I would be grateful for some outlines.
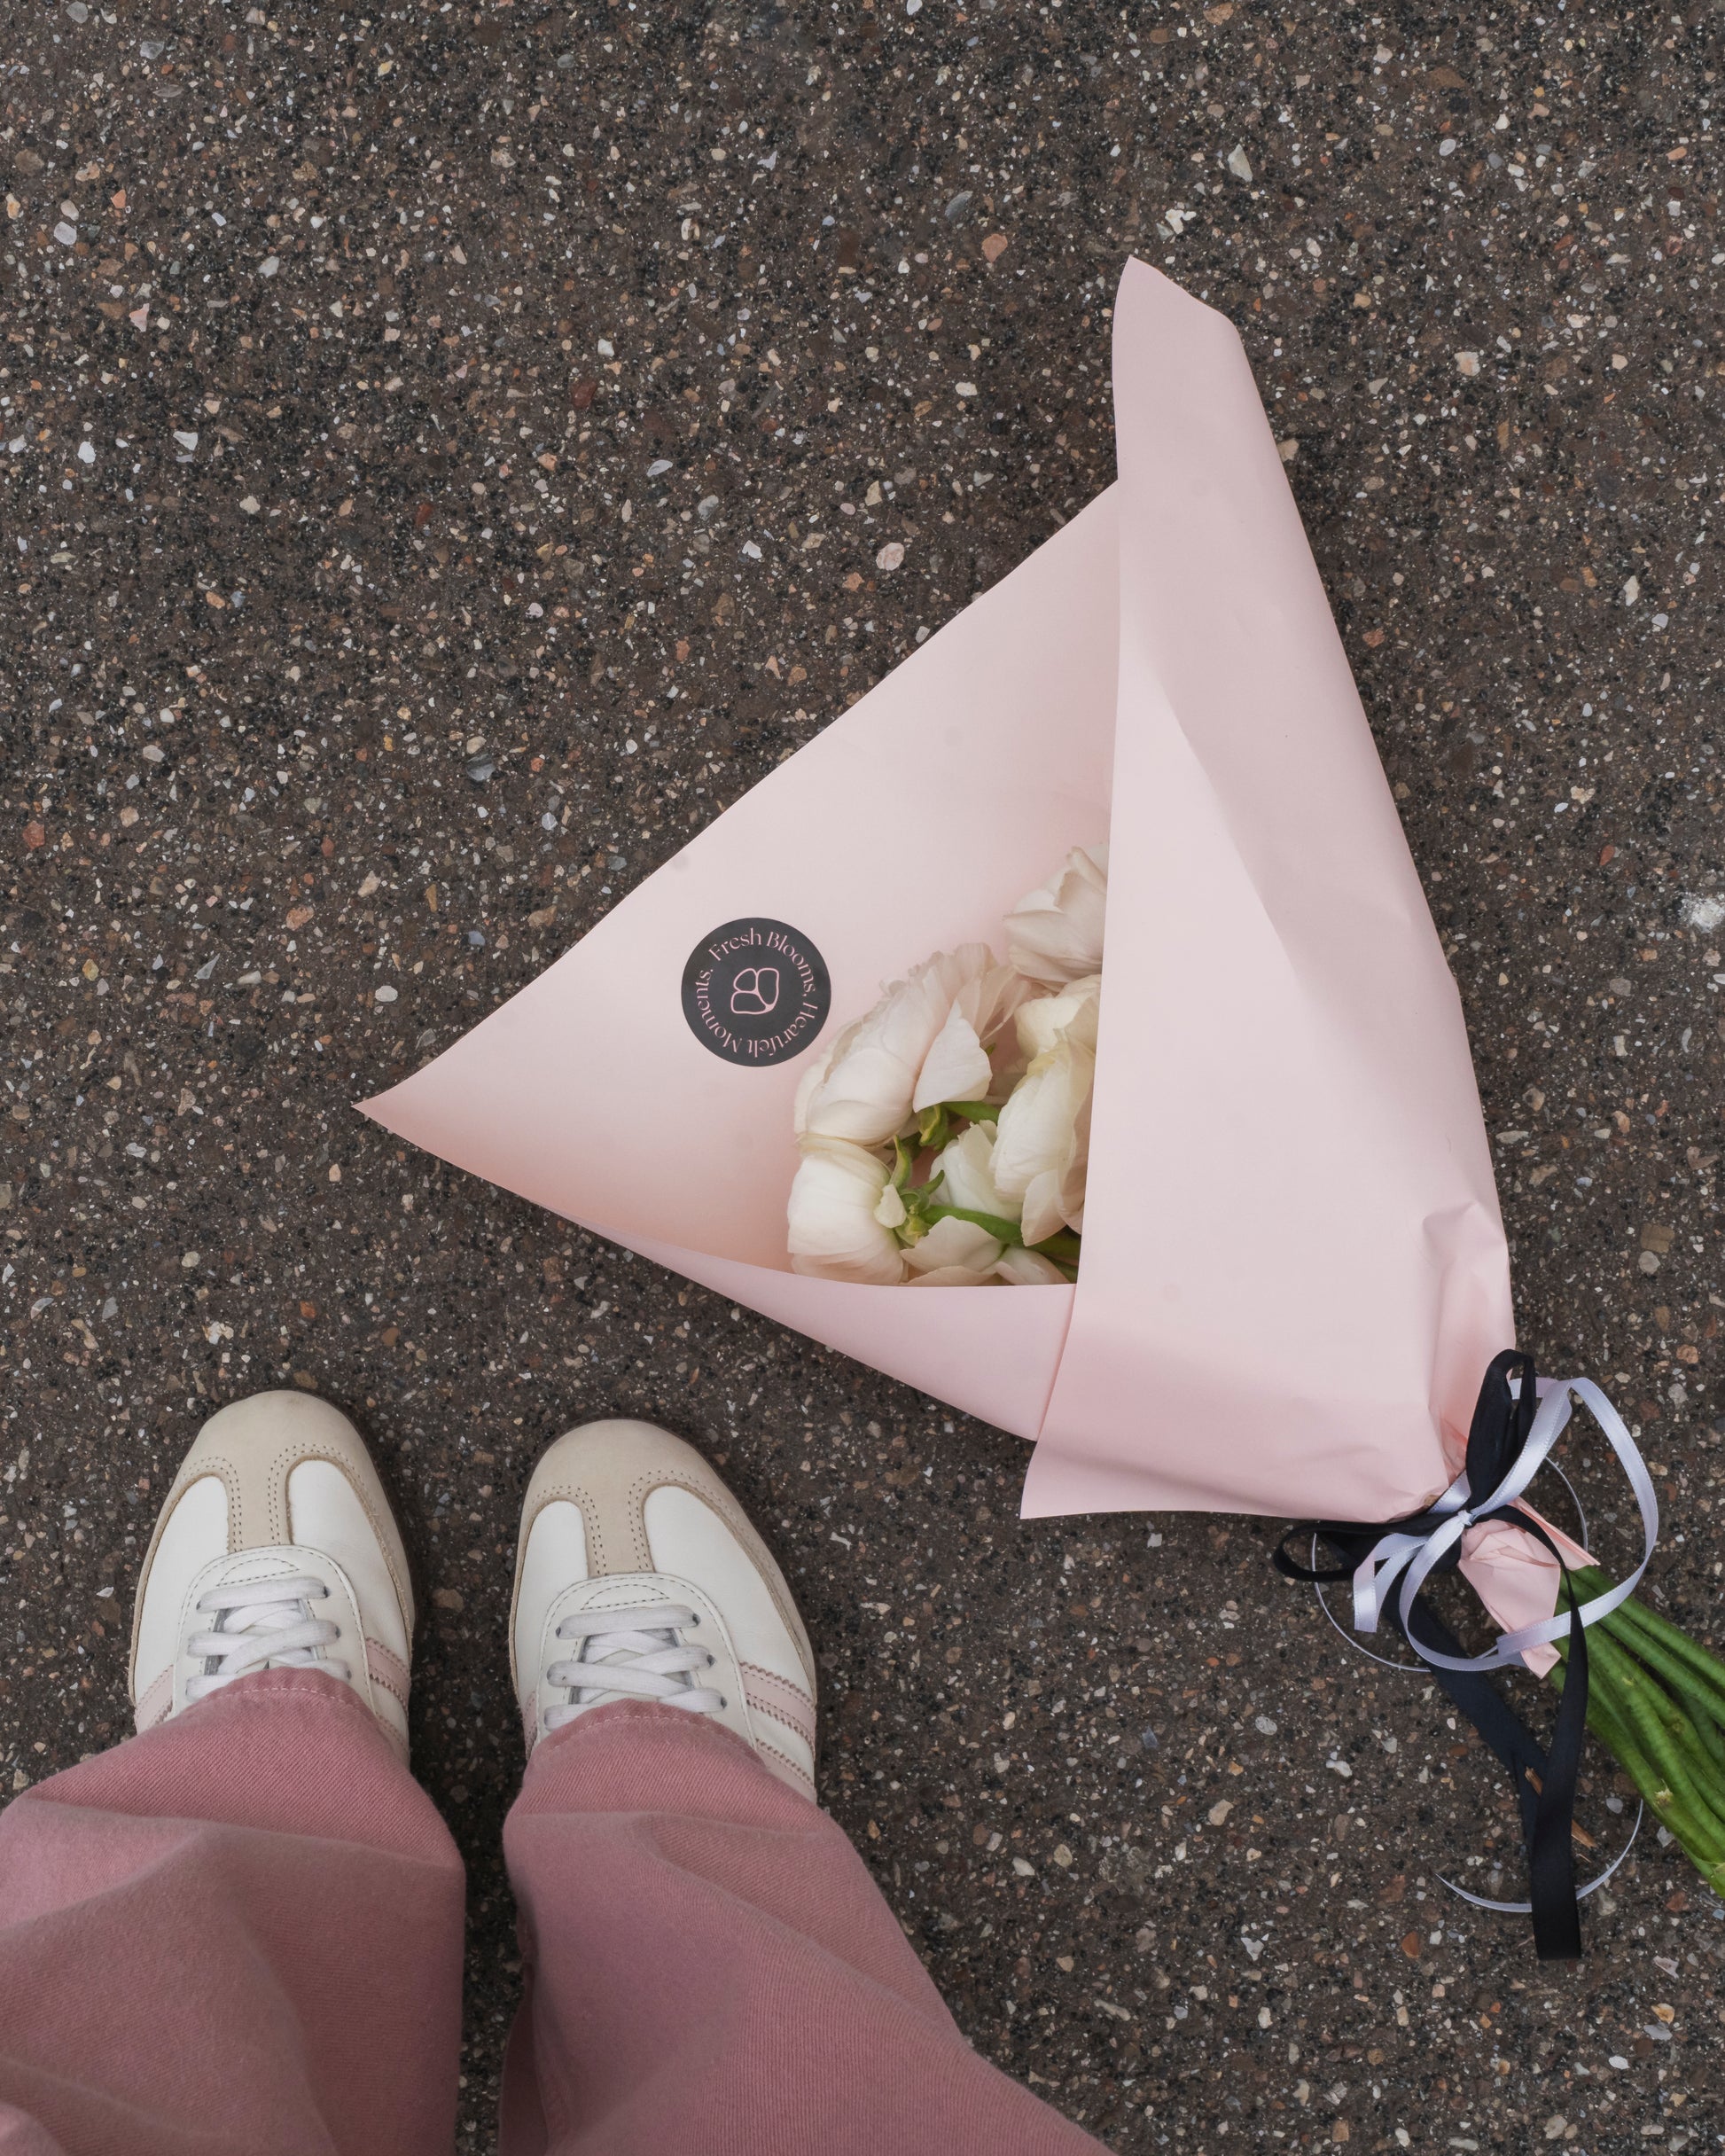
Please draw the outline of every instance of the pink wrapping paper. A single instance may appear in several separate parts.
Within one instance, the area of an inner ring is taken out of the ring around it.
[[[399,1136],[1034,1443],[1024,1497],[1027,1514],[1165,1506],[1378,1519],[1423,1505],[1453,1478],[1485,1366],[1514,1340],[1506,1247],[1461,1009],[1244,351],[1228,321],[1136,261],[1121,281],[1113,332],[1119,482],[647,879],[542,976],[367,1113]],[[678,994],[683,960],[720,924],[747,916],[792,923],[827,959],[836,1027],[934,949],[1000,938],[1003,914],[1077,843],[1112,840],[1107,941],[1084,1255],[1076,1287],[895,1290],[804,1278],[787,1269],[784,1208],[796,1160],[791,1105],[806,1058],[745,1069],[706,1052],[684,1021]],[[1553,1574],[1493,1536],[1469,1571],[1506,1624],[1550,1613]]]

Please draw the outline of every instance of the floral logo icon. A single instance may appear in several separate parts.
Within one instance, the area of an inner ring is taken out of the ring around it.
[[[731,1013],[741,1016],[762,1016],[771,1013],[777,1005],[780,978],[777,968],[762,966],[744,968],[736,976],[730,998]]]
[[[831,1008],[831,980],[823,958],[803,933],[781,921],[745,916],[715,928],[690,955],[683,972],[681,996],[684,1017],[696,1037],[713,1055],[744,1067],[765,1068],[800,1054],[821,1031]]]

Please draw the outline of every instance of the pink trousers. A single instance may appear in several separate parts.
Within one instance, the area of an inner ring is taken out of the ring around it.
[[[0,2156],[448,2156],[455,2127],[464,1919],[464,1869],[441,1817],[353,1692],[317,1672],[284,1670],[239,1681],[176,1718],[28,1790],[0,1814]],[[1097,2144],[970,2050],[858,1856],[831,1819],[774,1778],[728,1731],[657,1706],[614,1705],[583,1716],[541,1743],[505,1827],[505,1855],[519,1910],[528,1990],[508,2048],[500,2144],[505,2156],[761,2156],[1096,2151]]]

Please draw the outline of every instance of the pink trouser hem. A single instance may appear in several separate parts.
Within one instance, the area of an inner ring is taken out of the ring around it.
[[[20,1796],[0,1816],[0,2155],[253,2156],[447,2156],[455,2128],[463,1940],[463,1868],[446,1828],[357,1696],[319,1672],[280,1671],[247,1680]],[[652,1706],[626,1702],[582,1716],[538,1746],[503,1832],[527,1976],[503,2077],[503,2156],[908,2156],[931,2150],[1003,2156],[1097,2145],[970,2050],[859,1856],[828,1815],[772,1775],[740,1739],[708,1722]]]

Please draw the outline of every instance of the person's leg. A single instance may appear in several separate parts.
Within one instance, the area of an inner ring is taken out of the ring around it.
[[[812,1656],[783,1576],[718,1478],[687,1445],[644,1425],[605,1423],[558,1440],[529,1485],[518,1567],[512,1656],[532,1758],[505,1830],[505,1851],[520,1910],[528,1992],[511,2041],[503,2097],[503,2156],[1013,2156],[1094,2150],[1097,2144],[970,2050],[855,1850],[813,1800],[815,1678]]]
[[[301,1394],[277,1394],[237,1404],[207,1424],[170,1492],[141,1581],[132,1671],[140,1734],[22,1794],[0,1816],[0,2152],[33,2156],[445,2156],[453,2136],[459,2030],[463,1874],[450,1836],[406,1768],[406,1695],[412,1609],[399,1537],[358,1434],[332,1408]]]

